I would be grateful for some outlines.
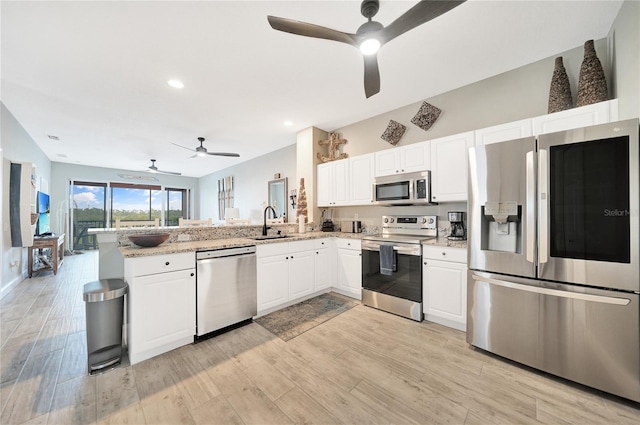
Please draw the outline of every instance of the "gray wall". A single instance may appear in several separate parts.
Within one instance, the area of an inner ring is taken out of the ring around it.
[[[1,278],[0,287],[0,296],[10,287],[20,282],[27,273],[27,250],[23,248],[15,248],[11,247],[9,223],[9,174],[11,161],[22,162],[29,162],[35,164],[37,176],[37,190],[41,181],[48,182],[51,189],[51,164],[49,160],[12,114],[0,102],[1,118],[1,136],[0,140],[2,151],[2,200],[0,206],[0,216],[2,227],[0,234],[2,242],[2,253],[0,257]]]
[[[613,91],[613,97],[617,97],[619,101],[620,120],[640,117],[640,1],[625,1],[613,25],[608,37],[610,62],[612,63]]]
[[[217,181],[228,176],[234,176],[234,191],[235,195],[234,204],[240,211],[240,218],[251,218],[253,224],[261,224],[263,220],[263,212],[262,202],[267,203],[268,193],[268,181],[273,179],[275,173],[280,173],[282,178],[288,177],[288,190],[297,188],[296,175],[296,145],[294,144],[240,164],[203,177],[199,181],[200,200],[199,205],[199,213],[202,218],[212,217],[214,221],[219,220],[218,213],[218,190]],[[292,216],[293,210],[289,207],[288,217]]]

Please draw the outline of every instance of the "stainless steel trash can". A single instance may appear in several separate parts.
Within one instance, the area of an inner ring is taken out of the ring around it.
[[[88,370],[89,374],[105,371],[116,366],[121,362],[122,354],[122,336],[124,301],[124,296],[127,292],[127,284],[121,279],[104,279],[85,284],[83,295],[86,307],[86,327],[88,362]]]

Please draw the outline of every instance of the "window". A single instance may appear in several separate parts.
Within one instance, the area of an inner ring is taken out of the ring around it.
[[[88,233],[88,229],[93,228],[106,228],[107,213],[106,206],[107,183],[101,183],[74,181],[71,184],[71,192],[72,242],[72,248],[80,250],[97,249],[97,245],[96,236]]]
[[[166,209],[165,224],[168,226],[178,226],[178,218],[189,218],[187,204],[189,191],[187,189],[165,188],[166,196]]]
[[[140,185],[120,183],[111,183],[111,227],[115,226],[115,219],[126,221],[162,219],[162,191],[160,186],[154,185]]]

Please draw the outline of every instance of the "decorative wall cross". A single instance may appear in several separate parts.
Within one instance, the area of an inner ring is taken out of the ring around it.
[[[347,139],[339,139],[338,133],[330,132],[328,140],[322,140],[318,142],[320,146],[329,146],[329,156],[324,155],[321,153],[317,154],[318,159],[323,163],[346,158],[349,156],[345,153],[339,153],[339,146],[347,143]]]

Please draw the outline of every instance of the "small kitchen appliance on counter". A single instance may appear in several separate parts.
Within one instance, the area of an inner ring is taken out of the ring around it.
[[[448,219],[450,223],[450,233],[448,237],[449,240],[454,240],[461,241],[466,240],[466,231],[464,225],[464,212],[448,212]]]
[[[320,229],[324,232],[330,232],[334,231],[334,230],[331,211],[329,209],[326,209],[322,210],[322,229]]]
[[[422,304],[423,300],[422,269],[422,241],[437,238],[437,216],[382,216],[382,234],[364,236],[362,243],[362,304],[417,321],[423,321]]]
[[[341,232],[346,233],[362,233],[362,228],[361,221],[357,220],[346,220],[341,222]]]

